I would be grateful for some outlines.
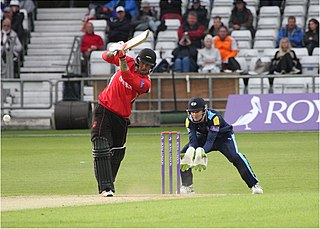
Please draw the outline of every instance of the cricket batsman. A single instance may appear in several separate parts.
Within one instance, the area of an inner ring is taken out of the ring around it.
[[[263,189],[258,183],[259,181],[256,177],[248,161],[244,155],[239,152],[235,138],[232,126],[225,121],[219,113],[212,109],[207,109],[205,102],[201,97],[194,97],[189,100],[187,111],[188,115],[185,122],[189,138],[189,142],[181,151],[182,158],[180,167],[181,169],[181,173],[182,185],[180,191],[181,194],[190,194],[195,193],[193,186],[193,178],[192,169],[201,171],[207,169],[208,160],[207,153],[214,151],[220,151],[237,169],[241,177],[254,194],[263,194]]]
[[[122,160],[125,154],[125,146],[128,124],[129,126],[129,117],[131,114],[131,105],[139,95],[148,92],[151,86],[151,82],[149,74],[156,63],[156,55],[153,50],[146,48],[141,50],[135,59],[126,55],[123,42],[119,42],[110,46],[109,50],[103,53],[102,57],[106,62],[119,66],[119,70],[113,75],[109,83],[103,91],[98,95],[98,104],[94,112],[94,118],[91,133],[91,139],[93,146],[93,150],[94,169],[99,192],[103,197],[112,197],[115,192],[114,182]]]

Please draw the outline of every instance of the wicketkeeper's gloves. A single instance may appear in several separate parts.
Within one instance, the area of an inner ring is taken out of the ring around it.
[[[185,171],[192,167],[193,165],[193,161],[195,152],[195,148],[193,147],[189,147],[181,160],[180,165],[180,167],[181,171]]]
[[[200,173],[202,170],[206,170],[208,163],[208,159],[207,155],[202,147],[198,147],[196,150],[195,154],[195,158],[193,162],[193,167],[194,169],[199,171]]]

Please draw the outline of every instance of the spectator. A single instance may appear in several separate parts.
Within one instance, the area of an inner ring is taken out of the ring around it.
[[[150,6],[149,2],[145,1],[141,3],[141,9],[135,17],[133,17],[131,23],[134,28],[135,31],[143,31],[147,29],[149,29],[156,33],[157,29],[160,24],[160,21],[157,20],[157,17],[156,12],[152,11]]]
[[[93,24],[89,21],[86,25],[86,27],[85,34],[83,35],[80,47],[81,52],[84,59],[83,63],[82,64],[83,68],[82,73],[83,71],[86,76],[87,74],[88,67],[88,62],[90,58],[91,52],[97,50],[104,50],[105,46],[104,42],[100,36],[95,34],[94,32],[94,28]]]
[[[227,27],[223,26],[221,26],[219,30],[218,36],[214,37],[213,40],[214,47],[218,49],[220,53],[222,61],[222,70],[226,72],[236,71],[237,72],[241,72],[239,63],[236,61],[235,56],[237,56],[238,52],[238,50],[236,42],[234,38],[229,35],[228,36],[228,31]]]
[[[8,19],[11,21],[12,21],[12,15],[11,8],[8,6],[4,8],[3,16],[2,20],[7,18]]]
[[[5,4],[4,0],[1,0],[0,4],[1,2],[1,21],[3,18],[4,10],[6,5]]]
[[[25,9],[27,11],[29,24],[30,25],[30,29],[33,33],[34,29],[34,22],[33,18],[34,18],[35,5],[33,1],[34,0],[20,0],[20,7],[21,9]]]
[[[286,37],[285,37],[280,40],[280,45],[279,49],[275,54],[271,62],[269,73],[270,74],[277,74],[296,73],[301,73],[301,65],[295,53],[291,48],[290,42],[288,38]],[[269,83],[270,87],[269,92],[272,93],[273,91],[273,83],[274,79],[275,78],[271,77],[269,79]]]
[[[2,21],[1,42],[1,57],[3,66],[2,67],[6,68],[7,60],[7,53],[12,51],[11,50],[12,47],[13,56],[14,70],[14,78],[20,78],[19,75],[19,57],[21,53],[22,49],[22,46],[16,32],[11,29],[11,23],[10,19],[7,18]]]
[[[309,20],[308,25],[308,30],[305,34],[304,37],[304,45],[308,50],[309,55],[312,55],[313,50],[315,47],[319,47],[319,22],[315,19],[313,18]]]
[[[213,19],[213,23],[209,30],[205,33],[208,34],[212,35],[213,38],[214,36],[218,35],[219,28],[222,26],[224,26],[224,25],[221,21],[221,17],[219,16],[215,16]]]
[[[23,47],[25,47],[26,43],[26,37],[25,32],[23,26],[24,14],[19,12],[20,10],[20,4],[18,0],[11,0],[10,2],[10,6],[12,14],[11,27],[17,34],[21,43],[22,43]]]
[[[203,6],[201,6],[200,0],[192,0],[192,4],[191,8],[187,9],[186,13],[184,14],[183,19],[185,21],[187,16],[190,11],[195,11],[197,14],[199,23],[200,23],[206,28],[208,28],[208,23],[209,23],[207,15],[208,13],[207,9]]]
[[[131,27],[130,22],[125,16],[125,10],[123,6],[118,6],[116,9],[117,13],[115,18],[110,18],[108,21],[108,26],[107,30],[108,36],[108,42],[113,42],[124,41],[124,42],[128,41],[129,37],[131,34]]]
[[[221,68],[221,58],[219,50],[215,49],[212,43],[213,39],[213,37],[209,34],[205,36],[204,41],[204,48],[198,50],[198,55],[197,59],[200,73],[201,72],[214,72],[216,73],[220,72]]]
[[[181,9],[182,1],[180,0],[160,0],[160,20],[163,21],[166,19],[179,19],[182,24],[182,14]]]
[[[184,35],[179,42],[178,47],[175,48],[172,52],[175,69],[176,72],[196,72],[198,71],[197,60],[197,47],[193,46],[191,41],[188,35]]]
[[[191,41],[192,45],[196,47],[197,48],[201,48],[201,39],[203,38],[204,34],[204,26],[199,23],[197,17],[197,13],[193,11],[190,11],[187,16],[187,18],[179,28],[178,31],[178,37],[180,41],[182,39],[184,35],[188,35],[188,36]]]
[[[284,27],[281,28],[278,35],[277,43],[277,47],[279,47],[280,40],[285,37],[287,37],[289,40],[292,48],[298,48],[302,47],[303,35],[301,28],[299,28],[296,24],[296,18],[293,16],[289,16],[288,19],[288,24]]]
[[[126,13],[126,16],[130,21],[132,17],[136,16],[136,15],[138,12],[138,8],[137,4],[135,0],[111,0],[103,6],[103,11],[106,12],[110,12],[110,17],[116,17],[117,13],[118,12],[114,9],[117,9],[118,6],[123,6]]]
[[[234,8],[232,9],[231,14],[229,21],[229,28],[232,30],[250,30],[252,37],[254,36],[253,17],[253,15],[251,11],[247,8],[246,7],[247,3],[245,1],[241,0],[235,0],[234,4]]]

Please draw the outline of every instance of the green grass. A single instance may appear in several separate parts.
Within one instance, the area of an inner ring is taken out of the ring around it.
[[[260,180],[265,193],[259,196],[253,196],[233,166],[218,152],[210,152],[208,170],[194,173],[194,184],[197,193],[240,194],[234,195],[167,200],[163,200],[88,206],[39,209],[2,212],[1,227],[8,227],[197,227],[319,227],[319,134],[315,132],[276,132],[272,133],[236,134],[238,148],[248,159],[255,173]],[[2,131],[1,175],[2,187],[2,196],[29,195],[46,195],[97,194],[97,188],[93,169],[89,131]],[[160,141],[159,134],[162,128],[130,128],[127,143],[127,151],[116,182],[116,194],[160,194]],[[182,147],[187,141],[187,135],[182,135]],[[185,134],[185,128],[165,128],[169,129],[177,129]]]

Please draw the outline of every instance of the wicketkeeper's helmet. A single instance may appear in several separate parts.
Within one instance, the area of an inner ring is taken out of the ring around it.
[[[205,102],[202,98],[198,97],[194,97],[189,100],[188,105],[187,112],[190,113],[190,112],[203,110],[204,111],[206,110],[206,106]]]
[[[156,64],[156,54],[153,50],[148,48],[145,48],[141,50],[137,56],[137,60],[138,64],[140,60],[142,62],[145,64],[151,65],[153,68]]]

